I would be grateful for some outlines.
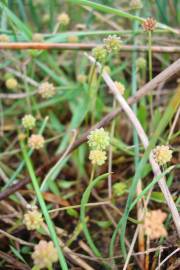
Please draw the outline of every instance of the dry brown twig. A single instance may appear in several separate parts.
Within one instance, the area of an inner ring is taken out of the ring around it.
[[[54,43],[30,42],[10,42],[8,43],[0,43],[0,50],[4,50],[8,49],[15,50],[26,50],[30,49],[43,50],[49,50],[53,49],[64,50],[91,50],[101,44],[93,43]],[[180,47],[178,46],[152,46],[152,51],[158,53],[179,53],[180,51]],[[130,45],[121,45],[121,52],[131,52],[134,50],[141,52],[147,52],[148,50],[148,46],[140,45],[136,46]]]

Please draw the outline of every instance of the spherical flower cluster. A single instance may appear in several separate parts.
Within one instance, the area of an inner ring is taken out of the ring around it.
[[[171,151],[168,145],[160,145],[162,146],[157,146],[153,151],[153,155],[156,161],[159,165],[163,165],[171,161],[172,157],[172,149]]]
[[[29,137],[28,142],[28,146],[34,150],[38,150],[42,148],[43,148],[45,141],[43,136],[39,134],[33,134]]]
[[[26,214],[25,213],[23,222],[26,226],[28,230],[38,230],[41,226],[43,224],[43,220],[42,215],[37,209],[31,209],[33,210],[28,210]]]
[[[59,17],[58,15],[57,20],[60,24],[65,26],[69,24],[70,20],[70,18],[68,14],[63,12],[64,13],[59,14]]]
[[[43,35],[39,33],[35,33],[34,35],[33,33],[32,40],[34,42],[43,42],[44,40],[44,39]]]
[[[104,40],[104,44],[106,49],[109,53],[113,52],[117,52],[119,51],[121,46],[120,37],[119,37],[115,35],[110,35],[105,39]]]
[[[1,35],[0,36],[0,42],[5,42],[6,43],[10,41],[9,36],[8,36],[4,34],[3,34]]]
[[[42,18],[42,22],[47,23],[50,19],[50,15],[47,13],[45,13]]]
[[[125,91],[125,87],[122,83],[115,81],[115,84],[121,95],[123,95]]]
[[[144,222],[143,228],[144,226],[145,233],[151,240],[155,239],[159,239],[161,237],[165,237],[167,236],[167,232],[163,224],[163,223],[167,216],[167,214],[163,212],[160,209],[147,212],[145,217]]]
[[[71,43],[78,43],[79,39],[78,40],[78,36],[72,35],[68,37],[68,42]]]
[[[96,60],[97,61],[101,63],[104,63],[106,61],[107,55],[107,50],[102,46],[98,47],[97,47],[92,50],[92,54],[93,56]]]
[[[143,6],[141,0],[131,0],[130,3],[130,7],[133,9],[141,9]]]
[[[87,79],[87,76],[83,74],[78,74],[77,77],[77,81],[80,83],[85,83]]]
[[[26,137],[26,134],[24,133],[19,133],[18,136],[18,140],[20,141],[24,141]]]
[[[40,84],[38,93],[39,93],[42,98],[46,99],[50,98],[56,94],[56,89],[52,83],[44,82]]]
[[[104,150],[109,146],[110,142],[110,138],[108,132],[105,131],[104,128],[99,128],[101,129],[96,129],[90,132],[90,135],[88,137],[88,143],[89,147],[93,150]]]
[[[147,64],[147,62],[145,58],[141,57],[139,57],[136,62],[137,68],[142,70],[146,68]]]
[[[89,159],[90,159],[93,165],[97,165],[100,166],[104,164],[106,159],[107,159],[106,153],[104,150],[109,146],[110,142],[110,138],[108,132],[105,131],[104,128],[99,128],[101,129],[96,129],[90,132],[90,134],[88,137],[88,144],[91,150],[89,155]]]
[[[97,165],[100,166],[104,164],[107,158],[106,153],[105,151],[99,150],[91,150],[89,156],[89,161],[90,159],[93,165]]]
[[[109,74],[111,73],[111,70],[109,66],[107,65],[105,65],[103,69],[103,72],[105,72]]]
[[[34,261],[34,264],[38,269],[49,268],[47,269],[51,268],[53,263],[57,262],[58,258],[57,250],[55,248],[52,241],[49,242],[42,240],[35,246],[35,249],[33,253],[32,252],[32,257]]]
[[[145,32],[146,31],[154,31],[157,23],[155,19],[153,18],[147,18],[142,24],[142,26]]]
[[[25,129],[29,129],[30,130],[34,128],[36,123],[36,119],[30,114],[26,115],[22,118],[22,125],[23,125]]]
[[[7,79],[5,83],[7,88],[11,90],[14,90],[18,85],[18,83],[16,79],[12,77],[8,79]]]

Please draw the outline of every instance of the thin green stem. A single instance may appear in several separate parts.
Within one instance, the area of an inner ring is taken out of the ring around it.
[[[59,243],[58,237],[57,237],[54,225],[49,214],[45,203],[38,184],[38,180],[37,180],[33,166],[28,154],[26,147],[26,146],[23,140],[21,140],[20,143],[21,148],[26,165],[35,191],[43,214],[45,219],[48,226],[48,229],[55,246],[57,250],[59,259],[59,262],[62,268],[62,270],[68,270],[67,264],[60,246]]]
[[[100,251],[98,250],[93,241],[90,234],[86,224],[85,219],[86,214],[85,212],[86,206],[88,202],[91,192],[95,185],[99,183],[102,180],[108,176],[108,173],[105,174],[98,177],[94,180],[92,180],[91,178],[90,183],[87,188],[83,194],[81,201],[80,218],[82,224],[82,228],[87,241],[93,252],[95,256],[100,257],[102,256]],[[94,173],[92,170],[91,177],[92,178]]]
[[[91,116],[91,125],[93,125],[95,120],[95,113],[96,103],[98,91],[102,76],[102,73],[104,68],[104,64],[102,64],[101,68],[97,82],[96,86],[94,87],[92,87],[92,101]],[[95,66],[96,68],[96,63]]]
[[[153,76],[152,75],[152,31],[148,31],[148,57],[149,73],[149,81],[151,81]],[[150,107],[151,119],[153,118],[153,96],[151,91],[149,98]]]
[[[108,197],[111,202],[112,199],[112,174],[111,176],[112,168],[112,164],[113,154],[112,147],[111,143],[109,147],[108,160],[109,160],[108,167],[109,176],[108,177]],[[110,137],[110,141],[112,142],[114,135],[115,131],[116,121],[115,118],[112,122],[111,126]],[[116,109],[117,105],[116,99],[114,97],[113,102],[113,112]]]
[[[148,54],[149,68],[149,80],[152,80],[152,32],[150,31],[148,31]]]
[[[93,166],[92,169],[90,179],[89,184],[91,184],[94,178],[95,172],[95,166]]]

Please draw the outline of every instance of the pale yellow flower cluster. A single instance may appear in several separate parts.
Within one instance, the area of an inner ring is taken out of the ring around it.
[[[101,63],[104,63],[107,57],[107,50],[102,46],[98,46],[100,47],[97,47],[92,50],[92,54],[93,56],[96,60],[97,61]]]
[[[120,49],[121,46],[120,37],[119,37],[115,35],[109,35],[108,37],[103,40],[104,41],[104,45],[96,47],[92,50],[92,54],[93,56],[96,60],[97,61],[104,64],[107,58],[109,53],[117,53]]]
[[[99,128],[101,129],[96,129],[90,132],[90,135],[88,137],[88,144],[91,149],[96,150],[104,150],[109,146],[110,142],[110,138],[108,132],[105,131],[104,128]]]
[[[106,50],[110,53],[113,52],[118,52],[120,49],[121,45],[121,41],[120,37],[119,37],[116,35],[109,35],[108,37],[104,39],[104,42]]]
[[[29,129],[30,130],[34,128],[36,123],[36,119],[30,114],[25,115],[22,119],[22,125],[23,125],[25,129]]]
[[[167,216],[167,214],[163,212],[159,209],[158,210],[154,210],[147,212],[144,221],[144,227],[145,233],[151,240],[158,239],[161,237],[165,237],[167,236],[167,232],[163,223]]]
[[[169,147],[168,145],[160,145],[162,146],[157,146],[153,151],[153,155],[156,161],[159,165],[163,165],[171,161],[172,157],[172,151]]]
[[[33,253],[32,252],[32,257],[34,261],[34,265],[39,269],[48,268],[48,269],[51,268],[53,263],[57,262],[58,258],[57,250],[55,248],[52,241],[49,242],[42,240],[35,246],[35,249]]]
[[[34,150],[38,150],[42,148],[43,148],[45,141],[43,136],[39,134],[33,134],[29,137],[28,142],[28,146]]]
[[[141,0],[131,0],[130,3],[130,7],[133,9],[141,9],[143,6]]]
[[[57,20],[60,24],[65,26],[69,24],[70,20],[70,18],[68,14],[64,12],[60,14],[59,14],[57,18]]]
[[[43,224],[43,220],[42,215],[37,209],[31,209],[33,210],[28,210],[26,214],[25,213],[23,222],[26,226],[28,230],[38,230],[41,226]]]
[[[108,132],[105,131],[104,128],[99,128],[101,129],[98,129],[91,131],[89,136],[88,137],[88,144],[91,150],[89,155],[89,159],[90,159],[93,165],[97,165],[100,166],[104,164],[107,158],[105,149],[106,150],[110,143],[110,138]]]
[[[34,33],[32,37],[32,41],[35,42],[43,42],[44,41],[44,37],[43,36],[41,33]]]
[[[121,95],[123,95],[125,91],[125,86],[121,83],[117,81],[115,81],[115,84]]]
[[[5,83],[6,87],[11,90],[15,90],[13,89],[17,88],[18,84],[17,80],[15,78],[11,77],[12,78],[8,78]]]
[[[90,159],[93,165],[97,165],[100,166],[104,164],[107,158],[106,153],[105,151],[99,150],[91,150],[89,155],[89,159]]]
[[[38,150],[44,147],[45,141],[44,137],[40,134],[32,134],[28,139],[28,145],[31,149],[36,150]],[[23,127],[27,130],[31,130],[35,127],[36,123],[36,118],[31,115],[32,114],[26,114],[22,119],[22,123]],[[19,140],[24,140],[26,138],[27,134],[21,133],[19,135]]]
[[[6,43],[10,41],[9,36],[4,34],[1,34],[0,37],[0,42],[5,42]]]
[[[39,94],[42,98],[47,99],[52,97],[56,94],[56,90],[55,86],[51,83],[47,82],[44,82],[40,84],[38,91]]]

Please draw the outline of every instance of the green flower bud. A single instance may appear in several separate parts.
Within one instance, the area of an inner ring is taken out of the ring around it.
[[[92,54],[93,56],[96,60],[97,61],[101,63],[104,63],[106,61],[107,55],[107,51],[104,47],[100,46],[102,47],[97,47],[92,50]]]
[[[88,144],[91,149],[96,150],[104,150],[109,146],[110,142],[110,138],[108,132],[105,131],[104,128],[99,128],[101,129],[98,129],[91,131],[89,136],[88,137]]]
[[[26,115],[22,118],[22,125],[23,125],[25,129],[29,129],[30,130],[34,128],[36,121],[36,119],[30,114]]]

